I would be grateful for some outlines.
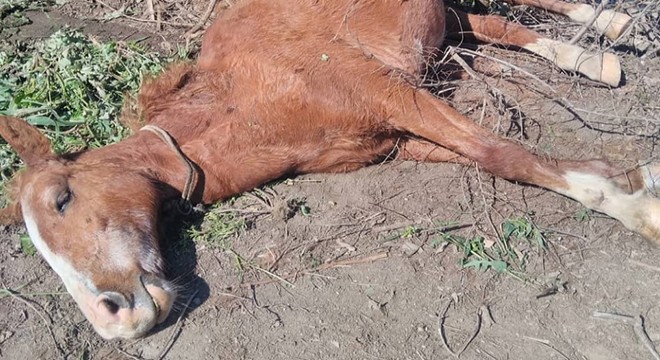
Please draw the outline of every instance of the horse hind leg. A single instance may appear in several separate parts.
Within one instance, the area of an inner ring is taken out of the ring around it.
[[[381,89],[372,93],[373,101],[383,106],[389,123],[393,128],[407,132],[422,140],[405,144],[412,159],[448,161],[454,153],[474,162],[481,168],[496,176],[510,180],[539,186],[557,192],[580,202],[586,207],[606,214],[620,221],[627,227],[660,245],[660,199],[652,194],[659,191],[660,165],[651,165],[627,172],[618,171],[603,161],[570,161],[540,158],[519,145],[498,136],[476,124],[425,90],[415,89],[403,82],[393,83],[387,75],[372,73],[364,90]],[[433,145],[438,145],[447,150],[433,155]],[[425,158],[423,153],[430,154],[431,159]]]
[[[621,80],[621,66],[616,55],[609,53],[591,53],[581,47],[546,38],[535,32],[520,25],[508,22],[497,16],[489,15],[485,16],[468,14],[450,7],[447,17],[447,36],[460,39],[473,38],[480,41],[509,46],[515,46],[527,50],[547,59],[563,70],[578,72],[591,79],[613,86],[618,86]]]
[[[415,138],[407,138],[402,140],[398,146],[397,159],[404,160],[408,160],[424,162],[444,162],[467,165],[471,163],[471,160],[457,153],[432,142],[426,140]]]
[[[546,10],[567,16],[572,20],[579,23],[584,24],[588,23],[596,13],[595,9],[591,5],[585,4],[573,3],[557,0],[504,0],[507,2],[516,5],[526,5]],[[632,19],[629,15],[609,9],[601,12],[592,25],[599,33],[603,34],[612,40],[618,39],[629,27],[632,23]]]
[[[588,208],[605,213],[622,222],[625,226],[660,245],[660,174],[660,164],[644,165],[628,171],[621,171],[601,160],[569,161],[549,160],[544,164],[536,157],[534,166],[553,166],[562,174],[563,182],[558,178],[556,183],[562,185],[555,188],[548,188],[579,201]],[[419,139],[409,139],[400,146],[399,159],[433,162],[447,162],[461,164],[471,164],[471,160],[459,154],[431,142]],[[491,167],[491,173],[512,180],[516,179],[515,172],[492,170],[499,167]],[[512,148],[507,156],[514,158],[520,153],[521,149]],[[539,185],[534,176],[528,176],[526,182]],[[497,161],[506,162],[506,160],[490,158],[490,162]]]

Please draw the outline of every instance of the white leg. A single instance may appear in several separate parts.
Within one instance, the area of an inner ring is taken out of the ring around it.
[[[632,19],[629,15],[611,10],[604,10],[597,18],[593,25],[601,34],[605,34],[610,39],[615,40],[619,38],[627,29],[632,24]],[[566,15],[573,20],[579,23],[587,23],[593,16],[595,12],[594,8],[592,6],[585,4],[576,4],[574,9],[567,12]]]
[[[630,194],[620,189],[613,181],[597,175],[570,171],[563,176],[569,186],[561,193],[579,201],[588,208],[604,213],[620,221],[629,229],[637,232],[660,246],[660,199],[653,195],[660,189],[660,166],[656,166],[644,167],[638,170],[643,176],[645,188]]]
[[[598,54],[589,52],[579,46],[563,43],[559,41],[542,38],[538,38],[536,42],[527,44],[523,48],[539,55],[553,62],[562,69],[581,73],[591,79],[613,86],[618,86],[621,79],[621,67],[618,59],[616,55],[609,53]]]

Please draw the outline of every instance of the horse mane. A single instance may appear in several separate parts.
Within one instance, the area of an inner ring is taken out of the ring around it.
[[[145,76],[140,89],[137,99],[127,94],[125,103],[123,105],[119,119],[120,123],[134,133],[147,124],[152,117],[163,104],[163,99],[167,99],[187,85],[194,76],[196,71],[193,63],[189,62],[177,62],[170,64],[161,74],[153,74]]]

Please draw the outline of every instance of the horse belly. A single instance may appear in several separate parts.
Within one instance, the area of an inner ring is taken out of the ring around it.
[[[338,141],[330,146],[318,150],[313,158],[308,159],[299,165],[296,172],[301,173],[336,173],[353,171],[358,169],[387,159],[388,155],[392,155],[398,139],[391,137],[378,137],[365,140],[352,140],[346,139],[342,141]]]

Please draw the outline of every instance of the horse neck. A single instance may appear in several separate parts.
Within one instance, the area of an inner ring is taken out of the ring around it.
[[[148,124],[157,126],[168,132],[178,146],[192,162],[201,165],[194,150],[198,140],[210,131],[212,126],[218,127],[217,115],[219,111],[228,111],[224,100],[231,87],[224,73],[215,73],[203,72],[183,63],[168,70],[157,79],[143,86],[139,99],[143,117]],[[134,135],[116,144],[84,153],[81,157],[80,161],[110,163],[145,172],[171,190],[167,196],[178,196],[186,185],[188,178],[188,167],[173,148],[155,134],[148,131],[137,131]],[[203,201],[216,200],[208,195],[208,187],[220,188],[224,189],[225,185],[220,183],[209,184],[205,181],[204,169],[197,169],[201,171],[196,186],[199,193],[194,194],[193,201]]]

